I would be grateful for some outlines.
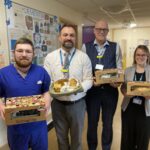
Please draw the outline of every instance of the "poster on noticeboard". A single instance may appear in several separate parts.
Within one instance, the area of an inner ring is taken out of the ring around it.
[[[59,32],[60,26],[59,19],[57,16],[51,15],[48,14],[35,9],[30,8],[16,3],[12,2],[12,6],[8,8],[6,6],[6,10],[7,20],[6,19],[8,30],[8,37],[10,53],[10,62],[13,62],[13,51],[16,40],[22,37],[26,37],[32,40],[34,44],[35,52],[35,56],[33,62],[36,64],[43,65],[43,62],[46,55],[50,52],[58,48],[59,46],[58,40],[57,40]]]

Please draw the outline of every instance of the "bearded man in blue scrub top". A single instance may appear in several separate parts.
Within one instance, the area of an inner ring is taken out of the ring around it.
[[[42,94],[44,96],[45,102],[45,107],[46,113],[47,113],[50,106],[50,102],[51,100],[49,92],[50,78],[46,71],[45,71],[43,67],[32,64],[32,62],[34,55],[34,48],[33,44],[31,40],[24,38],[20,38],[16,43],[14,49],[14,57],[15,63],[5,67],[0,70],[0,97],[8,98],[11,97],[29,96]],[[46,121],[39,121],[37,122],[27,123],[15,125],[11,125],[7,127],[7,130],[8,144],[11,150],[28,150],[29,146],[32,150],[48,150],[48,143],[47,126]],[[3,120],[4,118],[5,108],[4,104],[0,101],[0,116]]]

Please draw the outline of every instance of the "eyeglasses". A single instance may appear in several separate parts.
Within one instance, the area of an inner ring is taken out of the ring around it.
[[[110,30],[106,28],[94,28],[96,32],[100,33],[100,32],[104,31],[102,32],[106,33]]]
[[[146,57],[148,55],[144,54],[136,54],[137,57]]]

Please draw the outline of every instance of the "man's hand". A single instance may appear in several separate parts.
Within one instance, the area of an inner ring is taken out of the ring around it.
[[[76,92],[79,93],[84,92],[84,90],[82,86],[81,86],[79,90]]]
[[[126,97],[127,97],[131,99],[133,96],[131,95],[127,95],[127,89],[124,87],[125,88],[121,87],[121,92],[125,98]]]
[[[48,113],[50,109],[52,98],[49,93],[50,92],[46,92],[43,94],[45,101],[45,105],[46,117],[48,116]]]
[[[1,101],[0,104],[0,119],[1,117],[4,121],[5,119],[4,115],[5,111],[5,106]]]
[[[119,83],[115,82],[116,83],[110,83],[111,86],[115,88],[117,88],[123,83]]]
[[[46,117],[47,117],[50,109],[51,103],[52,100],[50,99],[51,100],[47,100],[45,101],[45,105]]]
[[[96,79],[97,78],[93,77],[93,85],[96,87],[100,86],[101,85],[103,84],[97,83],[96,84]]]

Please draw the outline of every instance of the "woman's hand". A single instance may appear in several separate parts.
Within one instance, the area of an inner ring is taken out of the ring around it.
[[[117,88],[123,83],[115,82],[114,83],[110,83],[111,86],[115,88]]]
[[[145,100],[150,100],[150,96],[145,96]]]

